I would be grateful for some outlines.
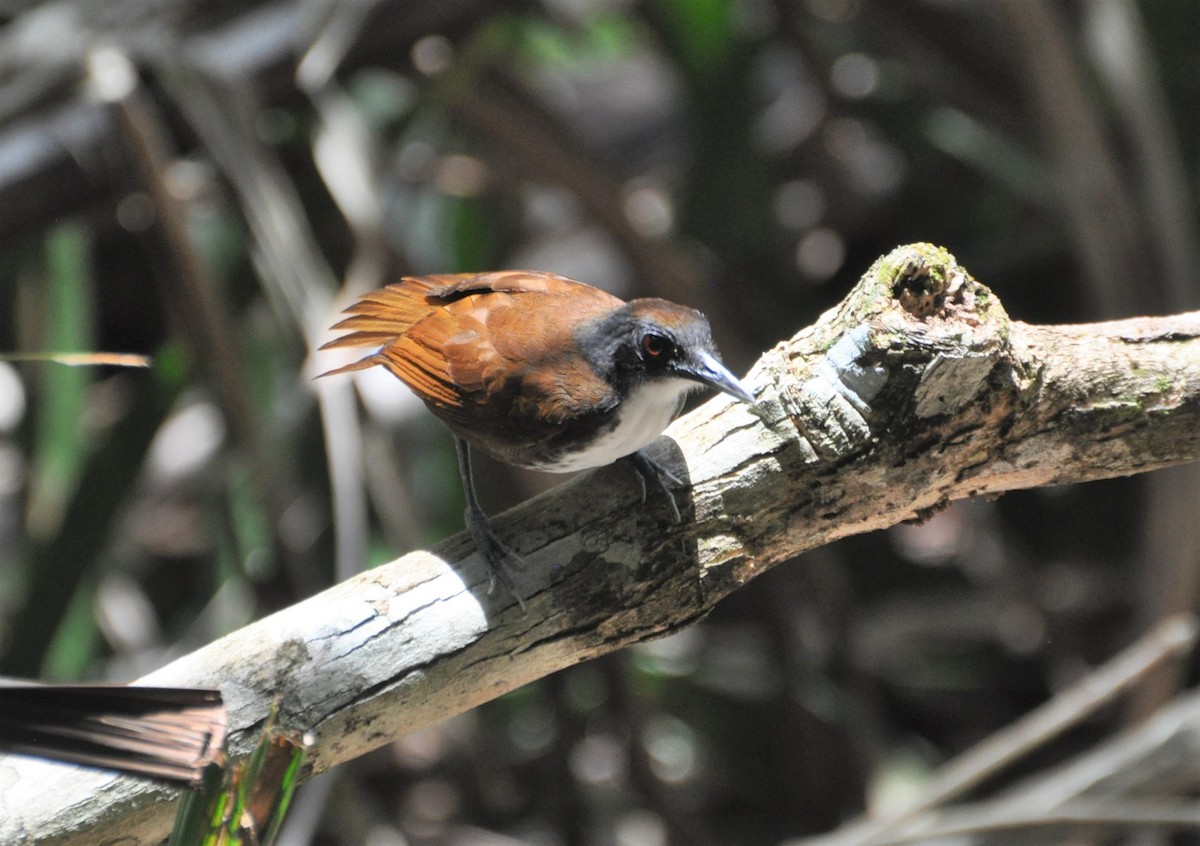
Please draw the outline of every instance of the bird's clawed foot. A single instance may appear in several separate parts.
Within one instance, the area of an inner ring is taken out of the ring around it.
[[[662,464],[652,459],[641,450],[628,456],[637,474],[642,490],[642,503],[647,500],[647,484],[651,484],[661,492],[670,506],[676,523],[682,522],[682,517],[675,499],[668,483],[682,487],[685,483]]]
[[[501,541],[492,530],[489,520],[482,510],[468,507],[464,513],[465,519],[475,545],[487,566],[489,571],[489,580],[488,595],[493,594],[498,582],[518,603],[522,611],[528,611],[524,599],[518,592],[512,579],[509,568],[523,565],[524,561],[517,553]]]

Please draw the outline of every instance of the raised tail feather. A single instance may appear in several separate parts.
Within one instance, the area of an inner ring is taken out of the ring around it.
[[[323,344],[320,350],[348,347],[383,346],[397,339],[430,313],[435,306],[427,300],[431,292],[442,288],[446,281],[456,279],[456,276],[434,276],[419,278],[406,278],[400,282],[365,294],[345,309],[342,313],[350,315],[331,327],[331,331],[348,331],[348,333]],[[325,376],[369,368],[380,362],[368,357],[360,361],[319,374]]]
[[[370,292],[347,307],[343,313],[350,315],[331,327],[332,331],[351,330],[351,334],[326,342],[321,349],[349,346],[360,346],[383,343],[405,332],[429,313],[431,306],[426,299],[427,287],[408,281]]]

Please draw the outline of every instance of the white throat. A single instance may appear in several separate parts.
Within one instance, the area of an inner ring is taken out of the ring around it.
[[[686,394],[703,387],[695,381],[677,378],[667,378],[652,381],[634,388],[621,403],[617,423],[612,429],[600,433],[584,452],[562,457],[559,461],[537,468],[550,472],[566,473],[603,466],[636,452],[656,440],[681,410]]]

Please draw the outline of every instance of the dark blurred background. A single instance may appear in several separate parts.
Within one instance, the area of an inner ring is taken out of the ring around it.
[[[78,0],[0,4],[0,351],[103,350],[153,355],[149,371],[0,362],[0,674],[127,680],[351,573],[460,531],[462,503],[451,440],[428,413],[385,373],[338,387],[310,381],[326,361],[309,361],[339,303],[398,275],[517,267],[558,271],[628,296],[661,295],[705,309],[735,372],[840,299],[876,256],[914,239],[946,245],[1020,320],[1085,321],[1196,308],[1199,291],[1200,3],[895,0],[574,0],[308,1]],[[916,788],[933,767],[1045,700],[1170,611],[1195,608],[1200,472],[1193,468],[955,504],[924,523],[842,541],[768,573],[687,632],[568,670],[383,749],[307,785],[286,843],[391,844],[769,844],[830,828],[867,806],[884,809]],[[1158,673],[1135,696],[1037,756],[1045,765],[1150,712],[1191,679],[1188,671]],[[485,499],[494,511],[554,483],[555,479],[487,464]]]

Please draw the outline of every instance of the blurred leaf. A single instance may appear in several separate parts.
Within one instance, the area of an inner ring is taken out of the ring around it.
[[[730,0],[657,0],[656,7],[671,30],[680,59],[692,80],[701,80],[718,76],[726,71],[733,53],[734,43]]]
[[[272,537],[269,519],[263,508],[248,467],[242,466],[230,470],[228,482],[228,510],[239,569],[253,580],[263,579],[270,576]]]
[[[220,825],[228,798],[226,787],[226,769],[214,763],[206,768],[200,790],[186,793],[181,799],[167,846],[200,846],[212,842],[213,833]]]
[[[495,218],[480,199],[474,198],[446,198],[444,212],[447,218],[452,262],[456,272],[472,272],[496,266],[499,261],[500,251],[495,229]]]
[[[206,773],[202,789],[185,797],[177,813],[169,846],[232,846],[245,843],[257,846],[269,846],[277,836],[299,782],[300,771],[306,754],[305,742],[288,736],[276,727],[277,710],[273,710],[254,750],[248,759],[231,768],[210,767]]]
[[[255,831],[260,833],[259,842],[265,846],[273,843],[285,818],[299,780],[300,771],[306,753],[303,743],[276,733],[266,733],[256,750],[241,786],[241,793],[245,796],[240,804],[246,809],[244,819],[252,820]]]
[[[356,73],[348,83],[348,92],[362,117],[372,129],[380,131],[410,112],[415,104],[416,96],[415,87],[410,80],[391,70],[372,68]]]
[[[41,381],[35,418],[36,429],[27,518],[30,535],[34,538],[44,538],[57,531],[62,521],[63,509],[77,481],[86,448],[81,432],[86,390],[91,378],[90,374],[74,369],[49,368],[40,373]],[[63,350],[86,349],[90,344],[89,245],[87,235],[80,225],[70,222],[50,232],[46,240],[45,337],[47,347]]]
[[[43,662],[41,674],[44,678],[57,681],[74,681],[85,677],[96,655],[99,638],[93,615],[95,592],[94,586],[90,580],[83,580],[71,596],[69,604],[58,625]]]
[[[520,28],[520,53],[522,58],[535,64],[572,70],[588,70],[586,66],[608,62],[631,55],[644,39],[642,28],[634,19],[621,14],[605,13],[596,15],[583,30],[567,29],[541,17],[529,17],[522,20]]]
[[[152,366],[152,360],[147,356],[119,353],[89,353],[46,352],[42,353],[0,353],[0,361],[19,362],[37,362],[54,363],[73,367],[84,366],[107,366],[145,368]]]

